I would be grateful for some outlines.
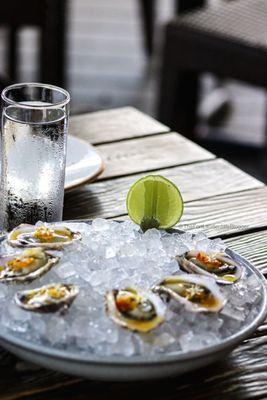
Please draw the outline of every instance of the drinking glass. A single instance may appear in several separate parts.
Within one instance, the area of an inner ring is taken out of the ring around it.
[[[4,89],[2,93],[1,165],[1,191],[0,214],[0,226],[2,230],[9,230],[21,223],[28,223],[33,224],[39,221],[53,222],[62,220],[65,172],[66,146],[66,137],[68,128],[69,106],[70,97],[67,91],[52,85],[36,83],[24,83],[12,85]]]

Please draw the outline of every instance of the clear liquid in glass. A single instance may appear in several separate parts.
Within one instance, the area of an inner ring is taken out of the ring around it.
[[[21,223],[35,223],[39,220],[50,222],[62,220],[62,212],[64,191],[65,169],[67,121],[64,109],[34,110],[26,110],[13,106],[9,106],[4,109],[2,123],[2,180],[1,185],[2,197],[0,207],[0,223],[2,229],[10,230]],[[43,105],[43,102],[32,102],[28,104]]]

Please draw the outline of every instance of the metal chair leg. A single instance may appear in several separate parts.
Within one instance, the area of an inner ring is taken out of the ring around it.
[[[172,129],[192,139],[195,139],[195,127],[197,119],[197,109],[199,86],[199,73],[196,71],[185,71],[179,66],[180,54],[177,48],[173,48],[173,44],[172,37],[168,37],[168,32],[164,48],[159,95],[158,114],[159,120],[164,123]]]
[[[16,27],[11,27],[8,32],[8,36],[9,40],[8,39],[9,44],[8,49],[8,64],[7,68],[9,77],[12,81],[16,82],[18,78],[17,73],[18,57],[17,46],[18,32],[18,28]]]
[[[153,52],[154,44],[154,36],[155,14],[155,0],[139,0],[140,10],[142,20],[143,30],[144,40],[144,44],[145,50],[148,56],[151,56]]]

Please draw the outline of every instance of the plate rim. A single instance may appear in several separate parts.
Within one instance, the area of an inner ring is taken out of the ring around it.
[[[262,299],[261,308],[257,316],[252,320],[248,326],[227,338],[222,340],[218,343],[199,350],[182,353],[175,352],[167,354],[148,355],[124,356],[114,355],[110,356],[88,355],[82,353],[74,353],[69,351],[58,349],[53,349],[52,347],[39,345],[13,336],[7,333],[0,332],[0,341],[4,348],[5,343],[15,346],[33,353],[62,361],[68,361],[100,367],[109,366],[134,367],[163,365],[187,361],[192,361],[200,358],[204,356],[211,356],[226,350],[231,350],[243,341],[251,336],[264,320],[267,316],[267,283],[263,274],[247,260],[231,249],[227,248],[227,252],[240,259],[247,269],[256,275],[261,285],[263,298]],[[84,220],[67,220],[61,222],[70,223],[82,222],[91,224],[92,220],[82,219]],[[182,231],[178,229],[172,229],[172,233],[181,233]]]
[[[71,137],[78,141],[83,143],[86,146],[92,149],[96,153],[100,160],[100,164],[96,172],[92,175],[90,177],[77,179],[71,183],[67,185],[64,185],[64,191],[68,191],[76,188],[84,184],[89,183],[93,181],[105,170],[106,166],[100,153],[92,144],[81,138],[70,134],[68,134],[68,137]],[[67,168],[67,164],[66,163],[65,176],[66,174]]]

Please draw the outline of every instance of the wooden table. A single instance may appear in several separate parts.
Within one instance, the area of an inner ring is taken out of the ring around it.
[[[176,133],[169,132],[167,127],[134,109],[129,107],[72,117],[70,132],[95,144],[103,156],[106,166],[104,173],[92,184],[87,184],[66,193],[64,215],[64,219],[92,218],[97,217],[126,219],[125,198],[129,186],[140,176],[155,171],[173,180],[181,189],[185,202],[184,215],[179,225],[182,229],[205,230],[211,237],[222,236],[228,245],[252,262],[265,274],[267,274],[267,189],[264,184]],[[228,358],[217,364],[185,376],[156,382],[124,383],[99,383],[68,376],[31,365],[2,350],[0,366],[1,377],[0,390],[0,399],[8,400],[15,399],[73,399],[77,400],[132,399],[161,400],[181,399],[185,400],[218,399],[267,399],[267,324],[260,327],[253,337],[241,344]]]

